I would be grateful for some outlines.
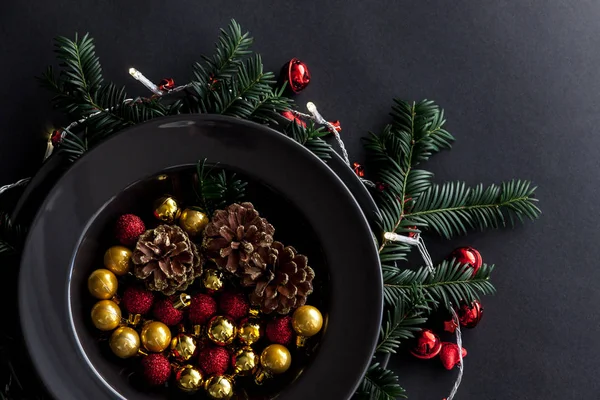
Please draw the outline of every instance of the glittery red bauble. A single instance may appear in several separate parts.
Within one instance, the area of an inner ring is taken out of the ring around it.
[[[219,298],[219,310],[224,314],[230,317],[236,321],[244,317],[248,314],[250,306],[246,297],[243,293],[225,292]]]
[[[424,329],[417,335],[415,347],[411,351],[410,349],[411,354],[418,358],[423,359],[430,359],[434,357],[439,353],[441,349],[442,343],[439,337],[429,329]]]
[[[202,324],[206,323],[209,319],[216,315],[217,311],[217,304],[215,300],[211,297],[205,294],[198,294],[191,298],[191,303],[189,309],[189,319],[191,323],[195,325]]]
[[[288,81],[289,86],[294,93],[298,93],[305,89],[310,82],[311,77],[307,65],[303,62],[296,58],[292,58],[289,62],[284,65],[282,69],[282,74],[284,77],[284,79]]]
[[[282,116],[287,119],[294,122],[298,125],[303,126],[301,127],[306,127],[306,122],[305,122],[291,111],[285,111],[281,113]]]
[[[481,254],[477,250],[472,247],[461,247],[456,249],[451,253],[451,257],[455,258],[458,263],[470,265],[473,269],[472,277],[473,275],[474,277],[482,265],[482,258]]]
[[[284,345],[288,345],[291,341],[293,337],[293,330],[291,322],[293,320],[290,316],[286,316],[282,318],[277,318],[271,321],[267,324],[266,331],[266,336],[269,341],[273,343]]]
[[[124,292],[122,298],[122,303],[124,307],[129,313],[134,314],[145,314],[149,312],[152,307],[154,300],[154,295],[151,291],[135,286],[129,286]]]
[[[122,244],[128,246],[134,245],[140,235],[145,232],[145,226],[143,221],[138,216],[131,214],[126,214],[119,217],[116,224],[115,229],[115,235],[118,241]]]
[[[198,357],[198,365],[206,375],[224,375],[229,367],[230,359],[230,354],[224,347],[208,346],[200,351]]]
[[[156,302],[153,309],[153,314],[156,319],[160,321],[169,326],[173,326],[179,324],[182,319],[184,314],[182,310],[174,308],[171,298],[164,298],[166,299],[161,299]]]
[[[461,325],[467,328],[474,328],[478,324],[481,319],[483,315],[483,308],[479,300],[474,300],[470,305],[466,304],[462,304],[457,313],[459,321]]]
[[[452,343],[448,342],[444,342],[440,351],[440,359],[444,367],[448,370],[452,369],[459,364],[460,360],[458,352],[458,348],[457,344]],[[463,346],[462,351],[462,358],[466,357],[467,351]]]
[[[153,353],[143,358],[141,362],[143,375],[148,384],[155,386],[163,385],[167,382],[171,375],[171,365],[168,359],[163,354],[157,353]]]

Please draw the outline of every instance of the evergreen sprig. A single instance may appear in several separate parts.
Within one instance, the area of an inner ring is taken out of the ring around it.
[[[13,224],[9,214],[5,212],[0,211],[0,257],[16,255],[21,250],[24,243],[26,232],[20,225]]]
[[[380,332],[380,337],[375,351],[383,353],[396,353],[396,349],[400,346],[402,340],[414,338],[414,333],[420,331],[422,326],[428,319],[422,315],[427,313],[430,309],[427,303],[427,300],[423,294],[416,289],[414,295],[409,302],[403,298],[399,299],[393,306],[389,308],[383,322]]]
[[[374,363],[369,368],[357,391],[357,397],[362,400],[394,400],[398,398],[406,398],[406,392],[398,383],[398,377],[391,371],[381,367],[378,363]]]
[[[196,175],[197,179],[196,192],[197,197],[202,209],[211,215],[217,209],[222,208],[229,204],[241,201],[244,197],[247,183],[238,178],[236,174],[231,172],[227,172],[223,169],[219,169],[217,165],[207,166],[207,159],[199,160],[196,166]]]
[[[317,128],[311,120],[305,127],[293,121],[284,128],[284,133],[288,136],[304,146],[311,151],[322,160],[326,161],[330,159],[333,149],[323,138],[330,134],[328,131],[322,127]]]

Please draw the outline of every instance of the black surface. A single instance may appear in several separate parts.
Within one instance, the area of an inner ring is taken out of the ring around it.
[[[180,84],[190,77],[190,64],[212,49],[217,29],[234,17],[253,33],[266,63],[275,71],[293,55],[309,63],[314,81],[297,101],[314,100],[327,119],[341,119],[351,156],[361,159],[358,137],[383,125],[393,96],[409,99],[434,98],[446,109],[449,129],[458,139],[453,151],[436,156],[429,165],[438,180],[461,179],[473,184],[520,177],[535,180],[544,213],[540,221],[511,232],[502,231],[438,243],[432,248],[435,259],[445,256],[453,247],[468,243],[480,249],[485,260],[499,265],[493,277],[499,294],[483,300],[487,312],[480,326],[464,335],[469,354],[458,399],[545,399],[596,398],[600,385],[596,378],[600,311],[596,306],[600,298],[596,282],[600,279],[597,219],[598,175],[600,80],[599,74],[600,6],[595,2],[545,0],[436,2],[432,1],[216,1],[144,2],[98,1],[11,2],[5,1],[0,19],[3,93],[0,103],[1,122],[0,147],[0,182],[5,183],[32,173],[43,150],[42,130],[53,120],[45,94],[31,78],[53,61],[51,37],[89,31],[95,36],[106,76],[142,94],[144,90],[129,78],[126,71],[132,64],[155,80],[172,75]],[[436,364],[396,358],[397,370],[412,399],[440,399],[447,394],[455,376]]]

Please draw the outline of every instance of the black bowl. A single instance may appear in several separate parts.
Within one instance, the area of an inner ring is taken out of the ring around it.
[[[148,179],[160,172],[192,164],[205,157],[226,167],[243,172],[258,184],[272,192],[271,200],[281,199],[293,216],[289,220],[312,238],[305,243],[318,263],[322,264],[323,288],[318,298],[325,312],[327,322],[314,357],[297,379],[281,390],[280,398],[303,400],[309,398],[346,399],[352,395],[371,358],[378,334],[382,307],[382,283],[375,242],[363,213],[346,186],[328,167],[303,147],[277,132],[263,126],[225,117],[207,116],[180,116],[152,121],[123,132],[90,151],[61,178],[44,201],[33,223],[22,261],[19,291],[21,318],[25,339],[41,377],[54,396],[62,400],[89,398],[98,399],[114,398],[149,399],[151,395],[130,385],[118,364],[102,353],[86,327],[85,314],[80,308],[85,278],[90,270],[98,266],[92,263],[102,244],[100,231],[112,217],[127,208],[127,202],[140,197],[132,194],[150,187]],[[284,216],[274,207],[268,207],[276,219]],[[167,398],[167,394],[159,393],[153,397]]]

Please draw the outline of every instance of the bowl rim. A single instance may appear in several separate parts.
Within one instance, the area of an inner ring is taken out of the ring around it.
[[[313,170],[319,170],[323,175],[323,182],[328,181],[331,190],[344,193],[343,199],[336,199],[348,210],[352,210],[358,218],[352,233],[344,235],[357,243],[357,238],[361,236],[363,245],[367,236],[372,245],[366,248],[365,258],[372,262],[371,275],[371,286],[363,289],[363,296],[369,296],[370,313],[363,315],[369,319],[367,326],[358,326],[359,330],[366,332],[370,340],[360,343],[362,350],[350,349],[354,355],[348,357],[353,360],[357,360],[356,352],[362,355],[361,375],[350,379],[341,375],[336,383],[347,385],[346,389],[332,389],[331,393],[347,392],[344,398],[349,398],[360,382],[360,378],[366,372],[377,341],[383,304],[381,271],[375,241],[363,212],[354,197],[340,178],[324,163],[305,148],[279,132],[262,125],[229,117],[210,115],[178,115],[153,120],[122,131],[88,152],[63,175],[46,197],[35,218],[25,246],[19,280],[19,307],[25,341],[34,361],[37,370],[52,393],[62,399],[71,398],[63,385],[65,376],[60,376],[59,368],[52,368],[52,357],[43,351],[48,345],[48,337],[40,334],[40,326],[49,323],[48,316],[43,313],[36,316],[34,311],[40,311],[39,304],[35,304],[34,297],[28,295],[35,279],[34,265],[44,265],[40,257],[33,256],[36,244],[47,243],[47,224],[53,226],[61,211],[60,207],[56,207],[56,201],[69,195],[61,185],[74,182],[76,178],[91,173],[85,169],[106,155],[106,151],[125,144],[139,142],[141,133],[145,131],[151,132],[150,136],[161,136],[167,129],[173,135],[177,134],[187,139],[194,138],[199,142],[208,140],[205,132],[227,129],[253,131],[262,136],[258,139],[264,144],[272,143],[293,153],[293,158],[307,161]],[[74,221],[78,228],[77,236],[68,238],[68,242],[56,249],[45,249],[55,256],[66,247],[71,263],[78,248],[78,240],[87,229],[87,225],[93,220],[92,214],[101,210],[97,205],[93,210],[87,210],[87,217],[82,216],[80,221]],[[182,160],[178,163],[173,164],[173,156],[161,159],[166,165],[150,173],[157,173],[163,169],[188,164],[187,160]],[[231,146],[229,135],[225,138],[209,137],[212,146]],[[330,369],[339,364],[333,360],[319,363],[319,369]],[[145,177],[127,175],[120,180],[130,184]],[[293,386],[308,376],[316,376],[311,367],[300,376]],[[105,382],[102,386],[121,398],[120,394],[100,377]],[[348,313],[332,301],[331,311],[336,310],[341,313]],[[289,196],[285,189],[273,185],[294,202],[298,199],[293,196]],[[305,398],[285,390],[286,398]],[[342,351],[340,344],[330,341],[329,347],[336,346],[336,351]],[[71,336],[59,338],[63,341],[73,340]],[[45,296],[48,292],[42,290],[39,296]],[[152,151],[157,152],[157,144],[155,143]],[[284,164],[286,156],[278,161]],[[302,203],[297,203],[298,208],[303,209]],[[71,302],[66,296],[62,301]],[[71,333],[73,337],[77,337],[76,331]],[[338,317],[336,324],[342,324]],[[78,355],[85,357],[85,351]],[[348,337],[357,336],[355,332]],[[315,359],[323,358],[319,354]],[[101,395],[95,398],[107,398]],[[118,162],[124,163],[122,157]],[[335,372],[324,370],[320,372]],[[351,379],[353,384],[347,384]],[[50,300],[47,295],[45,301]],[[72,318],[71,313],[66,314]],[[71,270],[71,264],[67,270]],[[245,149],[240,151],[249,152]]]

